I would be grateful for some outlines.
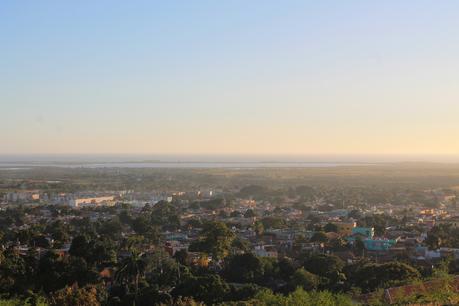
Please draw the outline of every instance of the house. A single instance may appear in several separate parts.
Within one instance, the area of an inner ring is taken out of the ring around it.
[[[278,253],[274,245],[258,245],[260,246],[255,246],[254,253],[256,256],[263,257],[277,258],[278,257]]]
[[[22,191],[8,192],[4,197],[7,202],[19,202],[34,201],[38,201],[40,198],[40,194],[38,190],[26,190]]]
[[[374,228],[364,227],[354,227],[353,229],[352,227],[352,231],[351,235],[346,238],[347,241],[351,243],[355,242],[358,239],[362,240],[362,241],[366,239],[373,239],[374,235]]]
[[[387,251],[397,243],[397,240],[393,239],[375,238],[377,239],[367,239],[363,240],[366,249],[370,251]]]
[[[76,208],[84,206],[93,206],[106,205],[110,205],[114,204],[115,197],[113,196],[96,196],[94,197],[89,197],[75,198],[69,201],[69,205]]]

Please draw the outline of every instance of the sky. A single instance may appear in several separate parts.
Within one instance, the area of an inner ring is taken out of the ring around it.
[[[25,1],[5,0],[0,3],[0,154],[290,154],[294,155],[347,154],[399,154],[412,155],[433,154],[459,156],[459,17],[459,1],[425,1],[421,0],[391,1],[244,1],[46,1]]]

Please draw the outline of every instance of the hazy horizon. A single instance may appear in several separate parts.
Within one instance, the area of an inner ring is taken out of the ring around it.
[[[51,163],[55,162],[60,163],[132,163],[140,162],[145,163],[174,163],[178,162],[199,163],[308,163],[312,164],[317,163],[350,164],[393,163],[459,163],[459,156],[455,155],[403,155],[359,154],[314,154],[292,155],[272,154],[106,154],[87,154],[0,154],[0,163],[19,163],[24,162]]]
[[[459,161],[459,142],[455,139],[459,132],[459,95],[456,76],[459,69],[458,1],[412,1],[286,1],[177,2],[133,1],[81,1],[75,2],[37,1],[33,2],[5,1],[0,4],[0,35],[2,42],[0,53],[0,101],[2,116],[0,123],[0,155],[64,154],[227,155],[312,156],[385,156],[442,158]]]

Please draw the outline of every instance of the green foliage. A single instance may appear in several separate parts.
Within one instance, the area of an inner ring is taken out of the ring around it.
[[[40,298],[36,300],[31,299],[27,299],[23,300],[19,299],[0,299],[0,306],[47,306],[48,304],[44,298]]]
[[[455,228],[448,224],[442,224],[432,228],[428,233],[428,235],[425,241],[426,245],[432,250],[435,250],[441,247],[459,247],[459,228]]]
[[[263,263],[259,258],[254,255],[250,253],[238,255],[233,256],[226,261],[226,265],[223,273],[228,280],[232,282],[243,283],[255,283],[259,282],[262,278],[264,274],[264,267]]]
[[[225,199],[221,198],[215,198],[217,199],[212,199],[210,200],[198,202],[200,207],[209,210],[214,210],[223,208],[226,206],[226,202]]]
[[[398,262],[389,262],[380,264],[372,263],[366,263],[362,265],[358,265],[351,275],[349,275],[349,281],[355,286],[361,288],[363,292],[369,292],[374,291],[379,288],[385,288],[409,283],[420,279],[420,273],[414,268],[404,263]]]
[[[87,256],[89,249],[89,244],[85,236],[84,235],[80,235],[73,238],[69,251],[69,254],[73,256],[79,257],[83,257]]]
[[[134,231],[139,235],[143,236],[151,241],[155,242],[158,241],[159,237],[159,232],[158,227],[153,225],[147,216],[141,215],[131,221],[131,226]]]
[[[255,211],[254,213],[253,209],[247,209],[245,213],[244,212],[244,217],[247,218],[252,218],[256,216]]]
[[[375,214],[376,215],[366,216],[358,221],[358,225],[364,227],[373,227],[375,231],[375,235],[378,236],[383,236],[386,232],[386,228],[389,226],[398,224],[397,220],[390,216],[385,215]]]
[[[130,283],[133,283],[135,287],[135,291],[139,290],[138,289],[140,278],[144,275],[146,267],[146,263],[141,253],[136,251],[132,251],[130,255],[121,261],[119,264],[118,270],[116,271],[115,278],[118,283],[126,285]]]
[[[236,210],[235,210],[231,212],[230,215],[231,218],[237,218],[242,216],[242,213]]]
[[[310,257],[305,260],[304,265],[305,269],[315,274],[320,276],[327,277],[336,273],[337,272],[341,272],[344,266],[344,262],[337,257],[332,255],[317,254]]]
[[[281,218],[277,217],[266,217],[261,220],[261,221],[263,225],[264,229],[271,229],[284,228],[286,225],[285,220]]]
[[[347,249],[348,245],[348,244],[343,238],[339,237],[329,240],[326,247],[332,251],[342,251]]]
[[[152,286],[156,286],[160,289],[165,290],[172,288],[178,285],[182,279],[186,278],[192,275],[189,268],[170,257],[162,254],[156,253],[146,258],[147,264],[146,270],[148,273],[146,276],[148,283]]]
[[[327,223],[324,227],[323,230],[326,232],[338,232],[338,226],[335,224],[331,223]]]
[[[80,288],[77,286],[73,286],[71,287],[67,287],[52,294],[49,300],[50,306],[63,306],[61,305],[70,306],[96,306],[100,305],[100,301],[98,299],[97,290],[95,287],[91,286]]]
[[[318,276],[322,277],[322,285],[333,288],[338,282],[345,280],[345,275],[341,272],[344,266],[344,262],[336,256],[331,255],[317,254],[319,255],[314,255],[306,259],[304,263],[304,268],[308,271]]]
[[[320,280],[318,276],[311,273],[307,271],[303,268],[299,268],[301,269],[296,270],[291,277],[290,283],[289,284],[291,288],[295,288],[299,287],[307,291],[313,290],[317,289],[320,283]]]
[[[177,209],[173,204],[165,201],[161,201],[154,205],[151,211],[151,223],[156,226],[162,227],[163,230],[174,230],[180,228],[180,221]]]
[[[324,232],[320,231],[314,233],[310,240],[312,242],[319,242],[324,243],[328,241],[328,237],[327,236]]]
[[[218,275],[212,274],[207,275],[199,276],[194,276],[188,277],[171,292],[175,296],[195,297],[194,298],[207,304],[211,304],[221,302],[225,300],[230,292],[230,286],[222,279]]]
[[[244,304],[230,303],[225,305],[254,305],[285,306],[296,306],[300,305],[315,306],[346,306],[357,305],[348,297],[341,294],[336,294],[326,291],[314,291],[308,292],[298,287],[298,289],[286,296],[279,294],[275,294],[268,290],[261,290],[255,297]]]
[[[190,251],[197,251],[206,252],[212,255],[216,259],[221,259],[227,256],[231,247],[232,242],[235,238],[235,234],[222,222],[208,222],[204,224],[203,229],[201,233],[201,240],[190,245]]]

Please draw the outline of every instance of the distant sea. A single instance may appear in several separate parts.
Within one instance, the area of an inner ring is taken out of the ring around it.
[[[0,168],[13,170],[17,168],[46,167],[89,168],[302,168],[371,165],[384,163],[403,162],[459,162],[458,156],[426,156],[380,155],[277,155],[101,155],[87,155],[0,155]]]
[[[90,168],[295,168],[328,167],[359,165],[367,165],[372,163],[364,161],[352,160],[342,160],[321,157],[267,156],[217,155],[213,156],[209,155],[156,155],[152,156],[148,155],[15,155],[0,155],[0,169],[17,170],[21,168],[42,167]]]
[[[70,164],[60,163],[14,163],[14,169],[11,163],[0,163],[0,169],[5,170],[19,170],[24,168],[39,167],[53,167],[76,168],[296,168],[325,167],[329,167],[357,165],[362,165],[362,163],[357,164],[343,163],[322,163],[318,162],[305,163],[299,162],[295,163],[285,162],[244,162],[246,163],[238,162],[157,162],[153,163],[149,162],[141,163],[119,162],[121,163],[74,163]]]

